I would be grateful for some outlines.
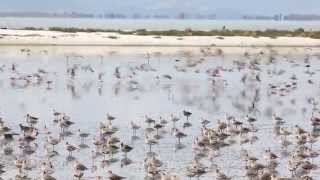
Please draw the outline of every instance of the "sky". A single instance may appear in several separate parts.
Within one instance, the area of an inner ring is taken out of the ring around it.
[[[137,13],[146,14],[159,14],[170,15],[177,14],[180,12],[189,12],[201,14],[214,14],[225,16],[252,14],[263,14],[270,15],[278,13],[282,13],[286,14],[293,13],[308,14],[313,13],[315,14],[320,13],[320,0],[1,0],[0,7],[0,11],[30,11],[53,12],[78,11],[76,12],[100,13],[109,12],[129,14]]]

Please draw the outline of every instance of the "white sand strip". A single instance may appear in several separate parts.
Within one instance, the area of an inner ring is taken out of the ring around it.
[[[316,39],[299,37],[280,37],[276,38],[262,37],[257,38],[251,37],[242,37],[238,36],[228,37],[204,36],[187,36],[183,37],[167,36],[163,36],[159,37],[151,36],[123,35],[116,33],[68,33],[49,31],[12,30],[6,30],[2,29],[0,32],[0,45],[45,45],[68,46],[153,46],[176,47],[205,47],[209,46],[224,47],[294,47],[320,47],[320,39]]]

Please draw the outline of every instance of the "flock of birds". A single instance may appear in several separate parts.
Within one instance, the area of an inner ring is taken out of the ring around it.
[[[145,115],[143,120],[127,122],[129,128],[117,126],[117,122],[122,120],[113,115],[107,113],[105,119],[99,123],[95,133],[89,133],[85,127],[77,128],[77,124],[68,113],[52,110],[52,124],[45,124],[40,126],[41,118],[31,114],[26,114],[23,121],[19,122],[19,127],[10,127],[10,121],[4,117],[0,117],[0,149],[2,150],[0,159],[0,179],[9,179],[26,180],[30,179],[55,180],[55,174],[60,171],[55,158],[64,156],[67,162],[66,168],[72,171],[72,176],[68,179],[94,179],[99,180],[108,179],[112,180],[131,179],[120,172],[125,171],[130,171],[130,166],[140,159],[144,162],[140,165],[145,175],[145,179],[152,180],[181,180],[189,178],[227,180],[236,179],[265,180],[276,180],[297,179],[306,180],[319,179],[320,175],[313,173],[318,171],[318,163],[317,159],[320,153],[317,146],[320,133],[320,113],[318,109],[317,97],[310,97],[303,113],[310,109],[312,113],[310,117],[303,119],[305,126],[293,125],[289,119],[283,118],[278,112],[272,112],[268,117],[271,128],[274,136],[265,138],[270,139],[269,143],[277,143],[281,148],[281,153],[272,150],[272,144],[259,155],[245,147],[255,145],[261,138],[261,112],[259,105],[262,96],[258,84],[264,80],[261,74],[261,62],[257,59],[250,60],[250,53],[243,54],[249,61],[234,61],[233,68],[217,67],[207,69],[205,73],[210,78],[209,82],[215,93],[219,94],[216,89],[218,80],[223,78],[222,74],[234,71],[247,71],[251,73],[242,73],[241,82],[246,88],[242,93],[243,98],[247,98],[246,89],[250,88],[254,89],[249,104],[233,104],[238,108],[243,110],[243,116],[234,115],[230,112],[226,113],[217,120],[203,117],[199,118],[186,108],[179,113],[170,113],[156,117]],[[182,148],[192,152],[192,161],[184,166],[183,172],[167,169],[165,165],[169,160],[163,161],[155,149],[167,138],[176,138],[175,153],[179,153]],[[9,79],[12,87],[25,89],[33,85],[46,85],[48,90],[53,89],[54,81],[46,79],[47,71],[39,69],[37,73],[29,74],[20,74],[16,63],[9,66],[2,66],[0,72],[10,71],[12,75]],[[267,87],[267,95],[279,98],[287,96],[298,89],[299,74],[295,74],[283,83],[269,83]],[[231,147],[242,147],[237,149],[240,158],[235,160],[240,162],[241,175],[235,176],[228,174],[228,169],[224,169],[223,165],[216,163],[216,159],[229,149]],[[189,69],[193,69],[195,74],[200,72],[194,68],[206,61],[205,57],[214,56],[223,56],[223,51],[219,50],[212,54],[210,49],[202,50],[204,58],[197,60],[186,59],[187,68],[175,66],[177,72],[186,73]],[[157,69],[152,67],[148,62],[136,67],[129,76],[131,89],[138,89],[141,82],[134,81],[136,72],[157,71]],[[81,71],[96,72],[91,66],[68,66],[66,72],[68,80],[75,80]],[[302,64],[306,74],[310,77],[305,83],[316,86],[316,70],[311,68],[310,57],[306,56]],[[144,142],[145,146],[144,157],[135,157],[131,152],[140,147],[133,143],[128,143],[128,139],[133,141]],[[113,75],[117,79],[124,79],[120,67],[115,67]],[[117,135],[119,131],[128,131],[131,137],[127,139],[121,138]],[[91,162],[81,162],[76,154],[90,156]],[[172,80],[174,76],[167,74],[155,77],[158,80],[162,79]],[[269,71],[268,75],[273,76],[287,73],[279,71],[275,72]],[[120,168],[114,171],[109,167],[113,164],[120,164]],[[102,82],[105,77],[103,73],[98,73],[98,80]],[[270,56],[267,62],[272,64],[277,59]],[[183,140],[192,135],[193,142],[189,143]],[[74,87],[69,84],[67,89],[76,94]],[[196,133],[189,134],[192,127],[198,127]],[[103,173],[98,175],[91,176],[101,169]],[[42,149],[45,156],[37,157]],[[80,154],[89,148],[91,153]],[[290,102],[293,107],[296,102],[293,98]],[[39,160],[36,162],[32,161],[36,156]],[[282,172],[285,168],[290,174]],[[223,86],[227,86],[229,82],[225,82]],[[174,62],[184,62],[178,59]],[[265,56],[261,51],[260,56]],[[1,178],[4,174],[7,178]],[[38,146],[43,144],[43,148]],[[297,63],[293,61],[289,63]]]

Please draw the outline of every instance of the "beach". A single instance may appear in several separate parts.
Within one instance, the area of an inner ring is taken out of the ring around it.
[[[299,1],[285,0],[254,1],[180,0],[143,0],[135,1],[89,0],[22,1],[14,0],[2,0],[0,9],[0,180],[183,180],[320,180],[320,1],[312,0]]]
[[[102,32],[88,33],[84,32],[70,33],[50,31],[19,30],[1,29],[0,32],[0,45],[17,45],[40,46],[137,46],[150,47],[154,46],[165,47],[320,47],[320,39],[316,39],[301,37],[279,37],[275,38],[263,37],[249,37],[231,36],[227,37],[215,36],[186,36],[182,37],[172,36],[152,36],[130,35],[125,35],[116,33]]]
[[[177,180],[195,177],[204,180],[225,178],[244,180],[252,177],[288,177],[290,161],[298,161],[294,177],[319,177],[319,170],[314,168],[320,161],[318,154],[319,144],[315,143],[320,133],[320,111],[316,110],[319,84],[317,75],[320,71],[320,39],[280,36],[267,32],[266,37],[238,36],[197,36],[193,34],[183,36],[167,35],[138,35],[136,31],[103,32],[80,29],[69,32],[61,27],[61,31],[45,30],[32,30],[0,29],[0,94],[3,99],[0,109],[0,133],[5,132],[0,142],[4,144],[0,149],[0,174],[5,178],[30,178],[43,179],[50,177],[61,179],[110,179],[117,176],[132,179],[163,179],[169,177]],[[303,159],[297,159],[293,154],[299,154],[302,146],[304,154],[311,153]],[[309,138],[305,133],[312,134],[312,140],[301,141],[298,139]],[[259,166],[264,167],[260,174],[254,170]],[[110,145],[110,139],[119,139],[119,143],[115,142]],[[304,171],[306,166],[312,167],[309,171]],[[20,146],[21,141],[25,141],[26,146]],[[25,168],[19,169],[21,163]]]

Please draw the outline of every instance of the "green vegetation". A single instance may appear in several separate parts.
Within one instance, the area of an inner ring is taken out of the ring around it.
[[[43,28],[39,28],[31,27],[26,27],[22,30],[35,30],[33,31],[38,30],[45,30]]]
[[[285,30],[280,30],[268,29],[264,31],[242,30],[230,30],[225,28],[221,30],[201,31],[193,30],[189,28],[183,31],[181,30],[177,30],[155,31],[151,31],[144,29],[140,29],[133,31],[114,30],[108,29],[78,28],[69,28],[55,27],[51,27],[47,29],[51,31],[56,31],[72,33],[81,32],[93,33],[102,32],[113,32],[121,34],[138,35],[145,36],[147,35],[154,36],[154,38],[161,38],[161,36],[176,36],[180,37],[187,36],[218,36],[217,39],[223,39],[224,36],[247,36],[259,38],[260,37],[265,37],[276,38],[281,36],[290,37],[308,37],[313,38],[320,39],[320,31],[306,31],[302,28],[297,29],[293,31]],[[26,27],[25,30],[44,30],[41,28]]]
[[[129,32],[125,33],[140,35],[166,36],[219,36],[216,38],[221,39],[225,36],[244,36],[257,37],[255,38],[261,37],[265,37],[276,38],[281,36],[290,37],[308,37],[320,39],[320,31],[304,31],[304,29],[300,28],[298,29],[293,31],[283,30],[275,30],[269,29],[264,31],[260,31],[238,30],[227,30],[229,29],[222,30],[200,31],[196,31],[189,29],[188,29],[184,31],[175,30],[161,31],[154,31],[140,30]]]
[[[51,27],[47,30],[51,31],[55,31],[66,32],[70,33],[83,32],[91,33],[100,32],[118,32],[115,30],[101,29],[85,28],[87,29],[79,28],[70,27],[72,28],[53,27]]]
[[[108,36],[109,39],[118,39],[120,37],[114,36]]]

